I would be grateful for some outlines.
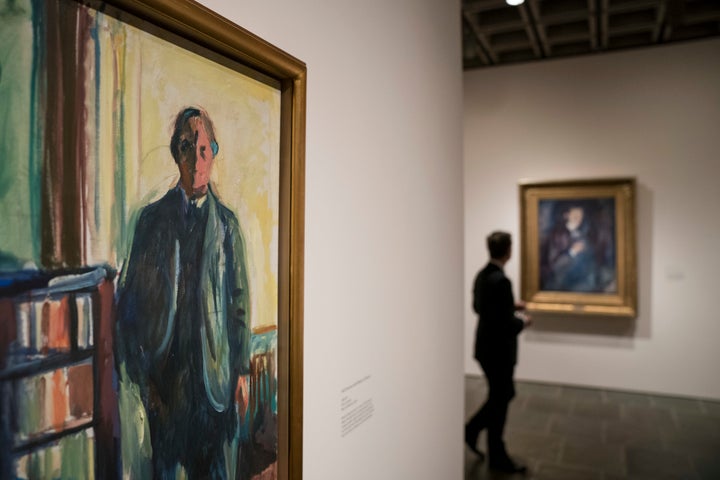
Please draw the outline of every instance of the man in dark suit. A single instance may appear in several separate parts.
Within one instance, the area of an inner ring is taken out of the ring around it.
[[[471,450],[483,457],[476,445],[479,434],[483,429],[487,429],[487,442],[490,468],[510,473],[525,472],[527,468],[514,462],[508,455],[502,438],[509,403],[515,394],[513,375],[517,357],[517,336],[530,322],[529,317],[521,312],[522,306],[515,304],[510,280],[505,276],[503,268],[511,255],[511,237],[509,233],[496,231],[487,236],[487,245],[491,259],[487,265],[476,276],[473,292],[473,307],[479,318],[476,337],[474,357],[478,360],[484,372],[488,386],[488,396],[484,405],[469,421],[465,427],[465,441]]]
[[[189,107],[177,115],[170,150],[181,175],[178,184],[159,200],[142,209],[135,231],[132,250],[119,286],[116,355],[118,366],[137,387],[147,416],[152,448],[153,479],[174,478],[181,467],[189,478],[233,479],[240,433],[239,427],[245,417],[250,367],[250,299],[244,242],[237,218],[217,197],[209,182],[213,161],[219,149],[211,120],[203,109]]]

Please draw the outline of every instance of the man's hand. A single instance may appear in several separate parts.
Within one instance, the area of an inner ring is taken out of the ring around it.
[[[515,314],[516,317],[523,321],[524,325],[524,329],[532,325],[532,320],[531,316],[524,312],[517,311]]]
[[[573,243],[570,249],[570,255],[574,257],[585,250],[585,242],[582,240],[578,240]]]
[[[244,421],[247,411],[249,404],[249,375],[241,375],[238,379],[236,391],[236,399],[238,411],[239,418],[241,423]]]

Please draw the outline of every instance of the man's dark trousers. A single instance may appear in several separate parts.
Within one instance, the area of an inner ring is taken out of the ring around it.
[[[484,405],[469,421],[466,425],[466,438],[476,439],[482,430],[487,429],[488,456],[492,459],[506,459],[507,455],[503,440],[503,434],[509,403],[515,395],[513,376],[514,370],[514,365],[498,365],[491,361],[483,359],[479,362],[485,374],[488,387],[488,396]]]

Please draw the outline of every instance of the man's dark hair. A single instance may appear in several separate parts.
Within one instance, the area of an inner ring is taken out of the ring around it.
[[[493,231],[487,238],[487,245],[491,259],[500,259],[504,257],[509,253],[511,246],[511,236],[509,233],[501,231]]]
[[[214,158],[220,149],[215,137],[213,124],[209,116],[205,110],[195,107],[187,107],[180,111],[175,119],[173,133],[171,139],[170,147],[171,153],[176,163],[178,163],[180,154],[180,137],[183,128],[189,120],[196,117],[200,118],[211,143]]]

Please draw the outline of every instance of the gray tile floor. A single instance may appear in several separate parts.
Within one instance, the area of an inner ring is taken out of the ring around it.
[[[465,480],[509,479],[558,480],[662,480],[671,479],[694,480],[720,480],[720,402],[688,398],[681,398],[525,382],[516,382],[517,395],[511,404],[505,436],[507,448],[512,457],[528,465],[530,472],[526,475],[499,474],[488,470],[485,462],[480,462],[470,450],[465,447]],[[486,394],[485,378],[467,376],[466,381],[465,413],[467,419],[483,404]],[[477,444],[485,451],[484,433]]]

